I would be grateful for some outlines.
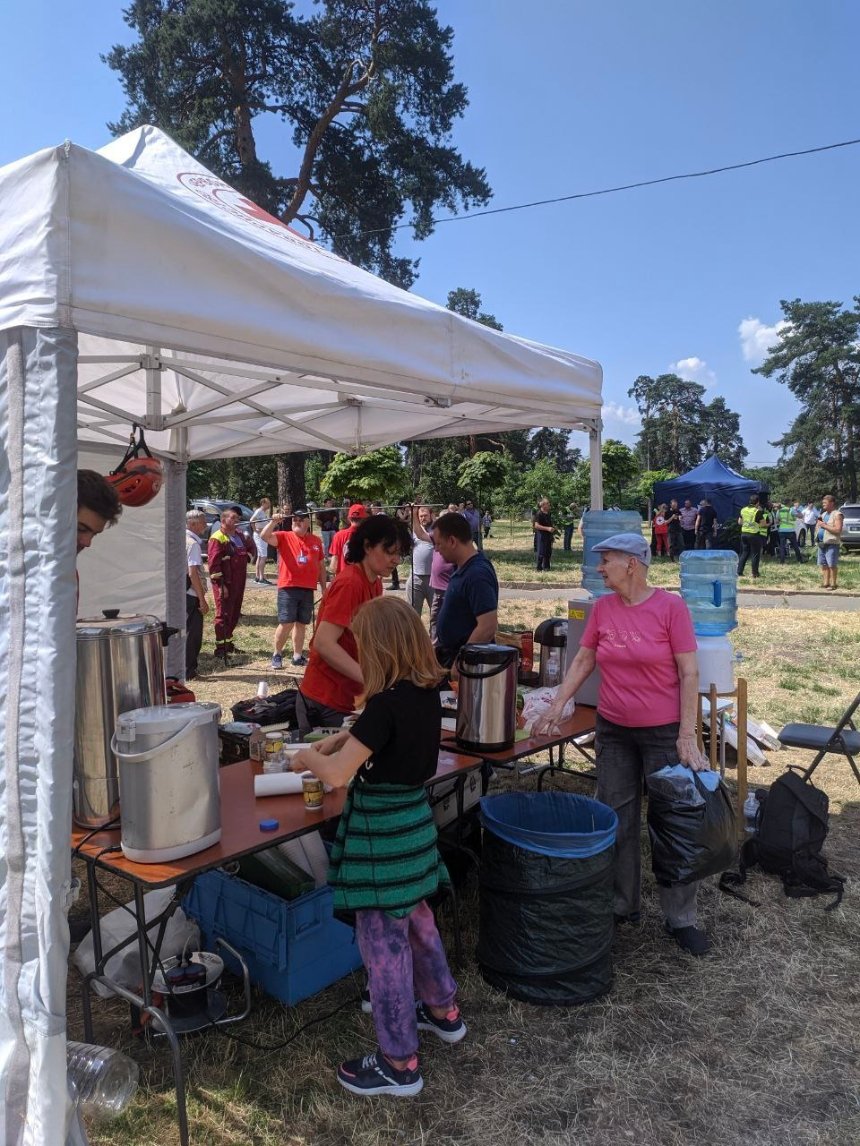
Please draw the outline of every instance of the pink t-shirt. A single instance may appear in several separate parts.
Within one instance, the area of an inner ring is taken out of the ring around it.
[[[647,601],[629,607],[614,593],[599,598],[590,615],[579,645],[596,650],[597,664],[601,672],[598,711],[607,720],[626,727],[651,727],[680,721],[680,689],[675,654],[696,651],[697,644],[689,610],[682,598],[656,588]]]

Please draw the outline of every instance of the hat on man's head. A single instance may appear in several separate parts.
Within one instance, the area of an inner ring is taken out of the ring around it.
[[[649,545],[641,534],[631,533],[621,533],[610,536],[592,547],[592,552],[616,551],[631,555],[647,567],[651,562],[651,554]]]
[[[310,517],[310,513],[308,509],[304,508],[300,508],[292,511],[292,518],[306,518]]]
[[[362,503],[355,503],[349,507],[347,516],[351,518],[365,519],[368,516],[367,511]]]

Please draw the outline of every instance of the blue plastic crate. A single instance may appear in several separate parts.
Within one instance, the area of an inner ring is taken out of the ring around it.
[[[241,952],[248,965],[251,980],[271,995],[291,1006],[325,988],[363,964],[353,929],[333,918],[331,888],[323,887],[290,902],[217,869],[198,876],[183,902],[185,912],[199,923],[204,946],[211,949],[216,938],[223,938]],[[222,948],[221,953],[231,970],[241,971],[238,965]]]

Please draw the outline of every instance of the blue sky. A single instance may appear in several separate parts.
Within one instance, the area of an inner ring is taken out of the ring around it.
[[[787,429],[795,408],[786,387],[751,374],[780,319],[780,298],[849,300],[860,291],[858,221],[860,146],[707,178],[439,226],[429,241],[413,245],[404,232],[401,249],[422,259],[416,291],[442,303],[455,286],[475,287],[506,329],[595,358],[604,366],[605,435],[633,443],[638,425],[628,390],[637,375],[675,371],[705,384],[738,412],[752,465],[773,462],[778,453],[767,443]],[[851,0],[601,0],[438,0],[440,18],[453,26],[456,75],[469,88],[470,108],[455,133],[464,156],[486,167],[496,207],[718,166],[860,137],[856,44],[860,43],[860,6]],[[114,0],[29,0],[4,12],[7,51],[0,77],[0,165],[66,138],[96,148],[109,140],[105,123],[123,110],[122,89],[98,55],[129,34]]]

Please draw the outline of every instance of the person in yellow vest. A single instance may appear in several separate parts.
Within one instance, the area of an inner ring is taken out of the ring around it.
[[[803,557],[800,551],[796,530],[796,515],[793,507],[779,503],[775,503],[774,508],[776,512],[779,538],[779,563],[784,565],[788,554],[788,550],[791,546],[798,563],[803,563]]]
[[[768,527],[767,517],[760,505],[759,494],[751,494],[748,505],[742,508],[738,520],[741,530],[742,551],[738,567],[738,575],[743,576],[747,560],[750,559],[752,578],[758,580],[761,555],[767,537]]]

